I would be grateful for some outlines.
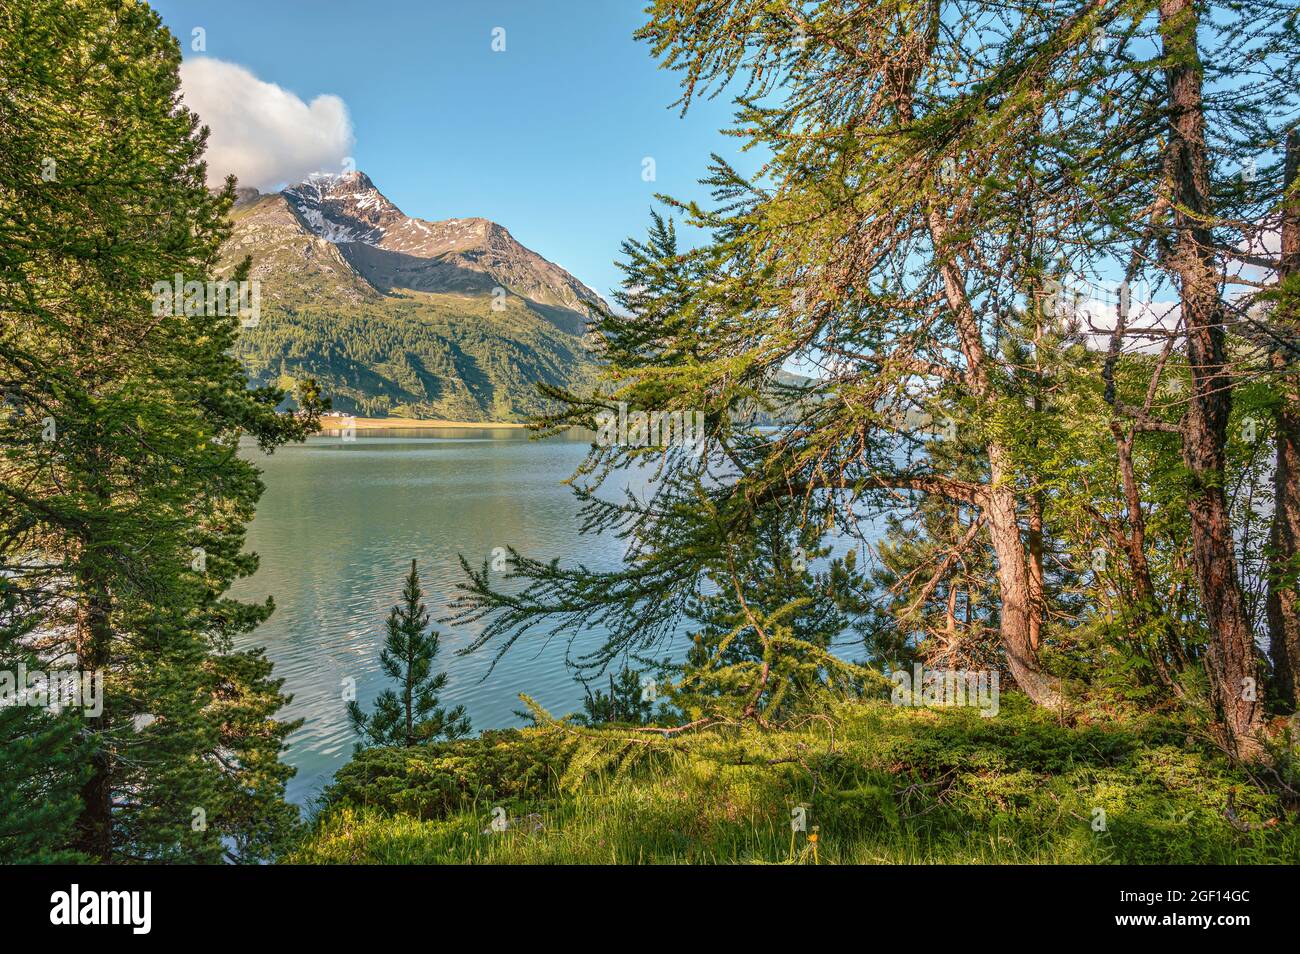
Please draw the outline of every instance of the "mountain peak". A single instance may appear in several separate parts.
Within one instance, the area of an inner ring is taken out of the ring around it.
[[[402,212],[377,189],[366,173],[355,171],[341,174],[319,172],[309,175],[304,181],[285,190],[283,194],[297,213],[312,232],[334,243],[349,242],[379,243],[391,225],[406,218]]]
[[[258,196],[251,191],[231,210],[231,233],[222,249],[222,268],[232,268],[251,255],[252,277],[264,283],[264,321],[240,334],[239,353],[257,384],[278,382],[285,375],[316,378],[339,410],[351,413],[391,413],[452,420],[517,420],[543,409],[534,384],[541,381],[574,391],[596,375],[586,336],[592,313],[606,307],[599,297],[566,271],[520,244],[503,226],[480,216],[431,222],[403,214],[363,172],[312,175],[280,193]]]
[[[338,246],[345,258],[373,286],[384,293],[399,287],[419,291],[486,291],[498,286],[541,305],[562,308],[586,317],[592,308],[602,310],[607,307],[599,296],[567,272],[522,245],[502,225],[480,216],[433,221],[407,216],[383,195],[364,172],[314,173],[281,194],[307,231]]]
[[[358,170],[346,173],[315,172],[301,182],[284,190],[283,195],[313,233],[336,244],[356,242],[423,257],[435,257],[449,251],[518,243],[504,226],[483,217],[467,217],[433,221],[407,216],[382,193],[365,173]]]
[[[363,172],[358,170],[344,173],[315,172],[308,175],[299,186],[310,185],[324,191],[335,192],[350,190],[375,190],[374,182]]]

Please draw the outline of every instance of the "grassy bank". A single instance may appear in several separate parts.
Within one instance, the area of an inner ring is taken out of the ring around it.
[[[1001,714],[986,720],[969,710],[907,709],[880,703],[847,703],[779,732],[727,727],[668,739],[628,730],[579,731],[556,727],[484,734],[482,738],[416,750],[369,750],[342,770],[308,836],[287,861],[303,863],[1291,863],[1300,862],[1300,827],[1276,797],[1266,794],[1177,722],[1162,717],[1064,726],[1045,713],[1005,697]],[[503,808],[511,827],[494,833],[490,825],[495,807]],[[805,809],[807,832],[791,831],[792,809]]]

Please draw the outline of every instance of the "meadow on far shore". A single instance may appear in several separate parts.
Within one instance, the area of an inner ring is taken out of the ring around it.
[[[470,428],[493,429],[520,429],[527,426],[521,423],[505,422],[474,422],[398,417],[370,418],[334,413],[321,416],[321,427],[323,431],[346,425],[365,430],[397,428]]]

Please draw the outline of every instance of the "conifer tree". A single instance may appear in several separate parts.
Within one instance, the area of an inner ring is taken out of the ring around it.
[[[1161,368],[1183,366],[1188,386],[1165,405],[1178,413],[1175,421],[1153,411],[1152,402],[1112,404],[1115,421],[1128,436],[1171,434],[1178,438],[1182,472],[1175,476],[1188,521],[1189,567],[1196,584],[1195,609],[1205,633],[1204,670],[1219,738],[1228,751],[1246,760],[1261,757],[1264,708],[1255,626],[1235,544],[1231,483],[1230,429],[1241,384],[1261,376],[1271,376],[1284,403],[1288,375],[1300,352],[1283,310],[1270,315],[1264,306],[1287,273],[1286,262],[1267,250],[1278,227],[1285,189],[1285,140],[1296,119],[1289,101],[1300,78],[1300,43],[1293,4],[1264,0],[1247,8],[1232,4],[1171,0],[1101,9],[1079,8],[1076,31],[1060,40],[1077,42],[1088,32],[1091,62],[1078,61],[1077,77],[1051,99],[1078,109],[1056,114],[1052,140],[1070,154],[1074,172],[1057,178],[1045,190],[1057,208],[1061,252],[1079,271],[1109,257],[1127,278],[1165,284],[1172,291],[1176,337],[1166,338],[1151,385],[1161,384]],[[1148,328],[1133,327],[1115,339],[1128,349]],[[1077,211],[1080,200],[1096,209],[1095,215]]]
[[[87,746],[79,739],[80,713],[70,707],[50,706],[48,698],[40,705],[31,705],[16,682],[17,674],[43,671],[42,660],[25,645],[40,615],[22,604],[21,596],[0,564],[0,675],[0,684],[8,698],[0,699],[0,763],[5,767],[0,776],[0,864],[77,862],[85,858],[69,848],[80,806],[77,792],[85,777]]]
[[[1002,377],[994,342],[1006,319],[990,302],[1014,299],[1017,270],[958,259],[947,247],[979,217],[970,179],[1013,174],[983,152],[970,169],[947,169],[941,149],[954,87],[980,67],[964,57],[966,36],[937,51],[930,43],[939,13],[935,6],[825,4],[814,13],[740,1],[713,7],[656,5],[642,34],[670,66],[684,71],[682,103],[743,73],[751,79],[755,96],[739,101],[737,128],[776,155],[759,181],[750,181],[718,157],[711,166],[712,210],[680,203],[693,225],[711,230],[711,243],[691,253],[679,253],[671,225],[656,217],[647,241],[625,243],[626,315],[609,315],[599,326],[600,344],[611,365],[612,396],[555,396],[568,405],[551,423],[590,424],[614,400],[659,411],[701,409],[710,423],[708,453],[694,461],[669,449],[657,497],[640,508],[599,501],[584,487],[591,529],[618,529],[633,538],[637,567],[624,578],[598,587],[573,571],[516,560],[515,573],[538,583],[521,598],[498,600],[476,573],[464,605],[469,612],[497,613],[480,638],[515,637],[551,603],[565,626],[604,616],[597,593],[609,608],[657,595],[649,613],[615,625],[625,645],[657,639],[707,563],[707,555],[689,559],[689,540],[713,523],[717,539],[754,529],[756,509],[785,500],[815,527],[853,531],[873,514],[915,495],[933,495],[980,509],[997,557],[1002,651],[1021,688],[1044,705],[1060,702],[1058,681],[1041,667],[1032,639],[1031,587],[1008,437],[1017,420],[1000,402]],[[897,416],[916,405],[931,418],[959,417],[988,460],[988,478],[975,483],[937,472],[922,461],[901,461]],[[785,419],[774,435],[738,432],[732,425],[738,410],[756,401],[784,404]],[[597,449],[579,474],[591,485],[609,470],[639,462],[650,450]],[[783,387],[778,374],[790,359],[811,360],[818,371],[803,387]],[[1031,219],[1008,217],[999,227],[1023,230]],[[869,141],[857,134],[864,122],[880,132]],[[1042,23],[1020,25],[1026,37]],[[769,92],[780,102],[759,106]]]
[[[1275,452],[1273,462],[1273,517],[1269,547],[1270,566],[1267,603],[1270,645],[1276,692],[1286,709],[1300,710],[1300,128],[1289,131],[1284,164],[1280,240],[1279,284],[1273,291],[1274,338],[1266,348],[1266,360],[1273,377],[1275,391],[1272,412],[1275,434]],[[1287,345],[1294,342],[1297,346],[1294,353]]]
[[[598,687],[593,691],[586,681],[581,680],[584,690],[583,711],[571,717],[576,724],[593,727],[612,723],[649,724],[656,714],[655,694],[648,691],[650,677],[644,675],[642,671],[624,665],[617,676],[609,672],[608,693]],[[521,717],[532,718],[531,713],[517,712]]]
[[[225,595],[234,579],[254,572],[257,557],[242,551],[246,527],[263,488],[255,467],[237,453],[241,435],[269,449],[315,430],[322,404],[311,381],[299,386],[297,412],[277,413],[287,394],[277,388],[251,388],[232,352],[241,317],[200,294],[159,310],[155,285],[247,277],[247,263],[236,275],[213,275],[235,189],[209,190],[202,156],[207,132],[179,102],[179,46],[147,5],[117,0],[37,0],[0,9],[0,389],[14,398],[0,423],[0,542],[11,584],[41,616],[20,642],[48,668],[66,664],[105,683],[103,710],[75,715],[86,752],[79,760],[78,814],[71,846],[95,862],[256,861],[270,858],[297,823],[297,810],[282,797],[291,769],[278,758],[293,724],[274,720],[287,699],[261,651],[235,651],[232,641],[268,617],[273,604],[243,605]]]
[[[744,538],[727,558],[706,569],[707,590],[691,599],[685,611],[691,643],[684,665],[672,668],[671,699],[688,720],[720,715],[770,723],[790,717],[822,690],[849,682],[863,687],[866,673],[837,654],[860,642],[859,622],[867,605],[868,582],[857,566],[857,550],[852,548],[818,573],[812,564],[829,557],[833,549],[807,527],[801,533],[792,514],[770,506],[762,512],[759,531]]]
[[[875,597],[864,639],[873,655],[895,668],[908,668],[917,661],[931,668],[976,669],[1001,668],[997,652],[998,605],[991,556],[980,522],[962,507],[940,499],[926,497],[907,518],[890,515],[885,534],[878,546],[881,566],[871,577]]]
[[[458,619],[487,621],[474,645],[496,640],[499,653],[543,621],[552,632],[599,622],[612,634],[601,654],[642,651],[668,637],[712,559],[756,525],[755,512],[774,501],[791,501],[814,527],[852,529],[873,516],[934,497],[982,522],[993,558],[999,653],[1019,688],[1042,706],[1064,705],[1060,675],[1045,664],[1061,648],[1045,632],[1044,538],[1059,497],[1070,500],[1068,551],[1079,555],[1097,527],[1077,519],[1095,488],[1092,457],[1054,455],[1038,382],[1017,366],[1032,301],[1067,280],[1103,270],[1177,289],[1179,330],[1143,327],[1126,332],[1111,370],[1124,385],[1101,418],[1119,424],[1109,452],[1130,463],[1139,442],[1180,437],[1181,469],[1166,471],[1187,524],[1196,597],[1150,619],[1192,612],[1203,632],[1212,710],[1230,751],[1254,758],[1262,710],[1256,657],[1233,554],[1226,446],[1234,378],[1224,341],[1229,332],[1257,350],[1278,333],[1251,310],[1259,297],[1239,266],[1275,267],[1262,250],[1279,194],[1280,163],[1264,164],[1294,117],[1285,104],[1300,77],[1294,10],[1274,0],[1254,5],[1166,3],[1022,5],[873,1],[775,4],[762,0],[654,3],[640,35],[667,67],[681,72],[682,108],[727,88],[739,90],[733,133],[771,158],[752,178],[716,156],[708,176],[711,204],[664,199],[710,238],[691,252],[678,249],[674,227],[656,215],[645,240],[625,243],[623,313],[606,315],[595,331],[609,371],[599,394],[548,393],[563,405],[541,425],[590,427],[617,404],[660,412],[700,410],[708,422],[707,451],[694,457],[673,449],[596,445],[574,479],[589,532],[614,532],[628,540],[628,568],[608,575],[511,554],[510,575],[527,583],[521,592],[497,593],[486,572],[470,571]],[[964,477],[910,453],[897,417],[915,407],[934,421],[951,418],[979,468]],[[1186,368],[1191,387],[1177,403],[1133,400],[1128,367],[1157,341],[1151,388]],[[653,463],[655,483],[645,495],[600,498],[604,477]],[[756,435],[733,425],[746,404],[776,399],[785,413],[774,433]],[[1143,501],[1128,494],[1126,555],[1141,577]],[[777,378],[791,360],[816,368],[802,386],[784,387]],[[1232,181],[1249,157],[1261,167],[1248,189]],[[1167,640],[1156,651],[1163,665],[1179,662]],[[1100,378],[1102,362],[1080,362]]]
[[[429,616],[423,602],[416,561],[412,560],[410,572],[405,578],[401,604],[393,608],[387,620],[385,645],[379,656],[383,673],[398,683],[398,689],[384,689],[377,698],[372,713],[366,714],[355,700],[348,703],[349,718],[363,745],[411,747],[440,739],[456,739],[471,733],[470,721],[462,704],[448,710],[439,704],[438,694],[446,687],[446,672],[434,672],[434,664],[440,649],[440,634],[434,629],[428,629]]]

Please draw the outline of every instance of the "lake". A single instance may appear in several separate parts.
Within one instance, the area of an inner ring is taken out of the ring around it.
[[[293,700],[280,717],[306,721],[291,737],[286,760],[299,771],[287,786],[290,799],[301,804],[318,794],[351,755],[355,740],[342,697],[344,679],[354,678],[363,709],[390,683],[378,670],[387,613],[397,603],[410,560],[416,558],[431,618],[442,616],[462,577],[458,553],[477,567],[498,547],[512,546],[530,556],[582,561],[590,567],[614,568],[622,558],[622,543],[615,538],[581,537],[576,531],[579,505],[562,481],[571,475],[589,447],[589,438],[563,437],[533,442],[523,430],[440,429],[357,433],[355,441],[320,436],[265,456],[250,443],[242,452],[261,467],[267,488],[248,536],[248,548],[261,556],[259,572],[234,586],[231,594],[246,601],[274,597],[277,611],[257,631],[239,640],[239,646],[263,645]],[[475,730],[521,725],[518,694],[525,691],[556,716],[580,709],[584,691],[565,665],[565,657],[600,645],[604,632],[578,633],[571,647],[566,639],[523,639],[488,673],[496,649],[490,645],[469,656],[455,656],[478,632],[434,623],[444,637],[437,665],[449,674],[443,705],[465,704]]]

